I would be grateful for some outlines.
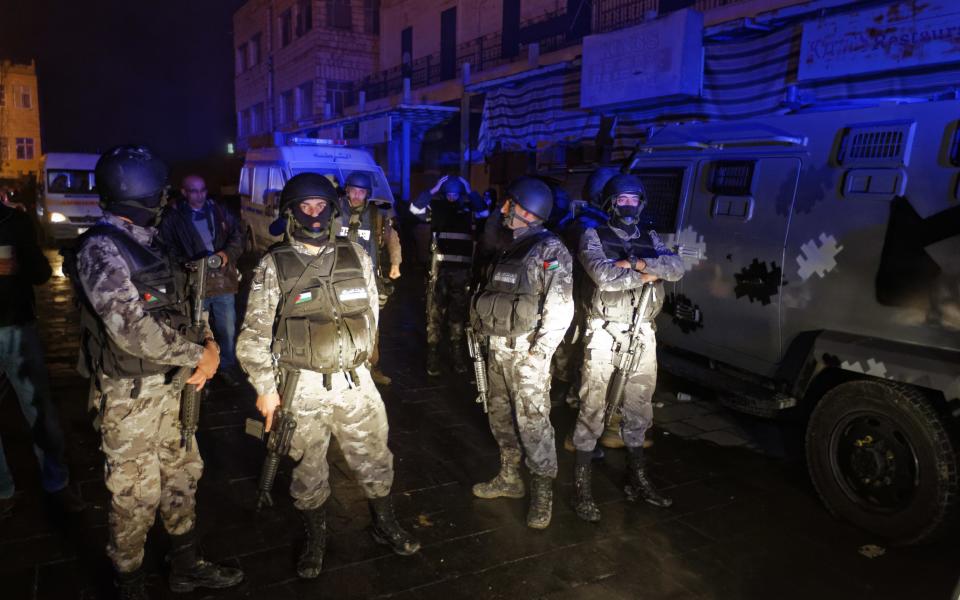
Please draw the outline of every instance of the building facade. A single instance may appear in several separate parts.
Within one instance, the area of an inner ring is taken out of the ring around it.
[[[246,148],[260,136],[270,137],[275,132],[293,132],[342,113],[344,106],[353,103],[354,83],[376,70],[378,54],[379,2],[371,0],[250,0],[234,14],[235,86],[239,149]]]
[[[37,78],[34,63],[22,64],[4,60],[0,64],[0,179],[15,179],[35,174],[39,171],[41,152],[41,140]]]

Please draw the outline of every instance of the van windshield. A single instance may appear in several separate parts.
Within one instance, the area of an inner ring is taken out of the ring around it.
[[[93,171],[81,170],[58,170],[47,170],[47,190],[49,193],[72,194],[96,194],[96,189]]]
[[[388,183],[380,171],[376,171],[359,169],[353,169],[335,170],[327,168],[291,167],[292,176],[300,173],[311,172],[334,177],[338,187],[342,188],[343,182],[350,174],[355,172],[368,174],[373,182],[373,192],[370,199],[375,202],[385,204],[393,205],[393,197]]]

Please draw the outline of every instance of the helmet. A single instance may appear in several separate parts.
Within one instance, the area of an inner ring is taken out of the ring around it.
[[[506,196],[511,198],[521,207],[545,221],[549,218],[553,205],[553,194],[549,186],[542,181],[533,177],[524,176],[516,179],[507,187]]]
[[[370,176],[368,173],[358,172],[352,172],[347,177],[344,184],[344,187],[350,186],[366,190],[369,196],[373,191],[372,181]]]
[[[338,198],[337,190],[327,177],[316,173],[307,172],[298,174],[287,181],[281,192],[278,209],[281,214],[295,203],[311,198],[322,198],[334,206]]]
[[[617,174],[610,178],[603,187],[602,196],[602,203],[604,208],[609,212],[613,206],[613,199],[622,194],[635,194],[639,196],[641,201],[641,207],[645,202],[646,197],[644,187],[639,177],[631,174]]]
[[[145,146],[129,145],[120,145],[112,148],[100,156],[95,167],[95,178],[101,206],[106,209],[119,204],[134,204],[153,209],[159,207],[161,193],[166,187],[168,172],[166,165]]]
[[[444,182],[441,186],[440,191],[440,195],[451,194],[459,194],[461,195],[466,194],[466,189],[463,183],[458,177],[451,175]]]
[[[602,193],[605,185],[610,179],[619,173],[617,169],[610,167],[599,167],[590,174],[584,184],[582,192],[582,200],[596,207],[600,207],[603,203]]]

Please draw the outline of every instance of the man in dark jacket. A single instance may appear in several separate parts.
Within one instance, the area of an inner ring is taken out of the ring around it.
[[[4,387],[4,375],[17,398],[34,438],[34,444],[42,474],[41,480],[44,490],[55,497],[68,511],[82,510],[82,502],[68,489],[68,472],[64,462],[64,438],[55,407],[52,401],[42,347],[36,324],[33,286],[43,284],[51,277],[51,267],[37,244],[33,226],[28,215],[6,204],[6,194],[0,194],[0,388]],[[13,508],[14,483],[0,444],[0,517]]]
[[[213,332],[221,350],[220,376],[224,383],[231,386],[238,384],[243,379],[239,376],[235,352],[236,336],[236,319],[235,296],[238,290],[239,276],[236,265],[243,251],[242,234],[235,218],[219,204],[208,198],[204,179],[197,175],[188,175],[182,180],[181,191],[185,200],[166,212],[160,226],[160,235],[172,256],[181,263],[215,254],[219,256],[224,264],[218,269],[208,270],[206,297],[203,308],[209,313]]]

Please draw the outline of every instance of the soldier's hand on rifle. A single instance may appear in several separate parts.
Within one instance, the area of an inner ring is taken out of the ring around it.
[[[207,339],[204,345],[204,350],[200,360],[197,365],[196,369],[204,375],[208,379],[212,378],[216,372],[220,361],[220,356],[219,347],[215,341]]]
[[[271,429],[274,412],[282,403],[278,392],[273,392],[265,395],[258,395],[256,402],[256,406],[265,419],[265,431],[269,432]]]
[[[392,280],[398,279],[401,274],[399,265],[391,265],[388,277]]]
[[[229,261],[227,255],[224,251],[220,251],[215,253],[217,255],[221,257],[222,261],[221,268],[226,267]]]
[[[641,273],[641,279],[644,284],[649,283],[655,282],[659,280],[658,276],[646,273]]]
[[[443,183],[447,180],[449,176],[443,176],[431,190],[431,194],[438,194]]]

